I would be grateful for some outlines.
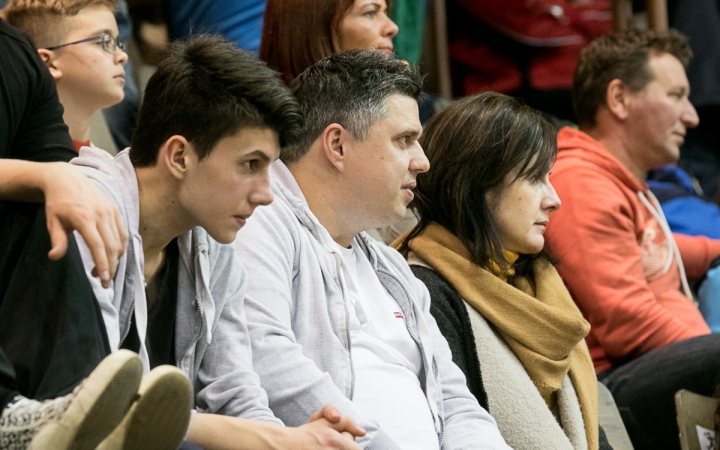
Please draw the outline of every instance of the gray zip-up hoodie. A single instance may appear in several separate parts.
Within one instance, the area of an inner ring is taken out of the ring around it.
[[[245,306],[253,351],[254,366],[268,394],[272,411],[288,425],[295,426],[306,422],[312,413],[328,404],[334,405],[345,415],[349,415],[369,433],[357,441],[366,449],[398,449],[403,443],[394,443],[372,418],[364,417],[352,402],[354,391],[354,373],[345,282],[342,272],[342,259],[331,244],[331,238],[310,210],[299,186],[286,166],[279,160],[271,165],[271,182],[275,200],[271,205],[256,209],[252,219],[237,235],[236,249],[249,275]],[[429,311],[430,297],[425,285],[415,278],[405,260],[395,250],[376,242],[364,232],[353,240],[366,254],[380,281],[400,305],[410,334],[421,350],[424,367],[420,380],[434,418],[439,441],[443,449],[508,449],[494,420],[477,402],[468,389],[463,374],[452,361],[449,348]]]
[[[231,245],[223,245],[215,241],[199,226],[177,238],[179,251],[177,304],[175,338],[176,365],[187,374],[194,389],[197,408],[200,411],[282,424],[268,408],[267,395],[261,387],[257,374],[253,371],[251,351],[243,306],[246,277]],[[94,181],[117,206],[130,236],[128,250],[119,261],[117,271],[111,286],[105,290],[98,279],[89,275],[93,289],[102,311],[112,351],[116,351],[129,332],[131,315],[135,315],[139,336],[146,336],[142,321],[147,319],[144,293],[142,240],[139,233],[139,208],[138,181],[127,150],[122,151],[113,160],[100,150],[84,147],[79,156],[71,161],[87,176]],[[86,270],[89,274],[94,265],[89,249],[80,235],[75,233]],[[148,367],[145,349],[140,351],[146,371]]]

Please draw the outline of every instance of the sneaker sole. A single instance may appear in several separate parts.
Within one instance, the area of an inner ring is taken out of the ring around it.
[[[176,450],[187,433],[190,417],[190,412],[193,407],[193,396],[192,389],[185,373],[175,367],[169,365],[156,367],[142,380],[139,391],[140,398],[132,405],[125,418],[115,431],[97,447],[97,450]]]
[[[135,353],[121,349],[105,358],[83,383],[69,407],[59,421],[48,425],[40,430],[29,446],[29,450],[51,449],[64,450],[92,450],[120,423],[136,397],[142,376],[142,364]]]

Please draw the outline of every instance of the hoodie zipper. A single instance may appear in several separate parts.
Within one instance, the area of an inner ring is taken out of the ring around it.
[[[180,363],[189,350],[198,343],[203,334],[204,329],[205,325],[205,315],[200,303],[200,301],[196,298],[197,307],[200,314],[201,324],[200,330],[192,341],[188,345],[176,360],[176,366],[180,369]]]
[[[348,351],[350,363],[351,375],[351,390],[349,399],[352,401],[354,397],[355,383],[355,374],[354,363],[352,353],[352,341],[350,329],[350,317],[345,285],[339,254],[332,252],[336,260],[336,268],[341,288],[346,314],[346,336],[348,343]]]
[[[382,268],[378,268],[377,271],[387,275],[397,281],[403,290],[410,303],[410,310],[415,317],[415,303],[407,288],[401,280],[389,271]],[[410,326],[408,315],[405,313],[405,321],[406,327],[410,335],[420,348],[424,360],[424,348],[419,338],[415,336]],[[436,384],[439,386],[439,370],[434,352],[430,363]],[[439,443],[439,448],[442,448],[442,446],[444,435],[444,419],[442,416],[438,415],[440,421],[441,427]],[[430,400],[426,396],[426,400],[430,406]]]
[[[127,325],[123,335],[118,345],[118,348],[122,348],[122,345],[126,339],[129,334],[131,326],[131,322],[132,322],[134,315],[135,307],[134,300],[130,310],[130,314],[127,316],[131,318]]]

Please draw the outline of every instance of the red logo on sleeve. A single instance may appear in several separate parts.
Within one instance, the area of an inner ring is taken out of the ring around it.
[[[404,317],[402,313],[400,312],[394,312],[394,316],[399,319],[404,319]]]

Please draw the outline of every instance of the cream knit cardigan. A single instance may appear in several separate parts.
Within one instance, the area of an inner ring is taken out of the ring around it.
[[[588,446],[579,401],[569,376],[564,377],[561,388],[557,393],[557,402],[561,425],[555,418],[536,388],[519,360],[510,348],[491,326],[473,307],[465,303],[469,315],[481,368],[483,385],[488,397],[490,414],[495,418],[502,435],[507,443],[516,450],[587,450]]]

